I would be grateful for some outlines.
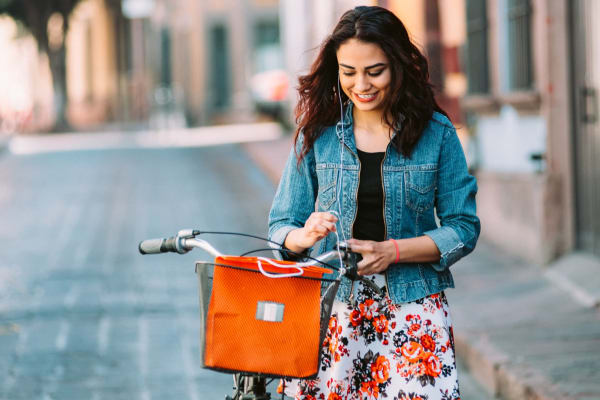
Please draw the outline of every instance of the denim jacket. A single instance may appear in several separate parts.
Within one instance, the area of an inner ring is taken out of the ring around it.
[[[382,184],[384,192],[385,239],[411,238],[426,235],[436,243],[441,255],[440,261],[432,263],[399,263],[390,265],[385,272],[388,294],[394,303],[413,301],[455,286],[449,267],[474,249],[480,232],[480,223],[476,213],[475,197],[477,190],[476,179],[468,173],[464,154],[454,127],[444,115],[435,112],[425,129],[410,158],[403,156],[392,144],[388,145],[382,165]],[[356,216],[360,166],[353,133],[352,108],[351,102],[345,112],[344,122],[325,128],[303,160],[297,165],[296,151],[292,149],[275,195],[269,217],[269,239],[282,244],[290,231],[303,226],[311,213],[315,211],[341,210],[337,226],[340,238],[351,238],[353,224]],[[347,301],[352,290],[352,281],[343,277],[336,299]],[[319,254],[333,249],[337,239],[332,232],[320,242]],[[296,148],[298,155],[301,150],[303,139],[300,135]],[[339,162],[342,153],[343,157],[342,169]],[[440,225],[436,224],[436,214]]]

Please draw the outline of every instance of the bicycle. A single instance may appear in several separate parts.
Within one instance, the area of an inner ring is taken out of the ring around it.
[[[357,275],[357,263],[360,259],[360,254],[351,252],[349,246],[343,241],[335,249],[316,257],[304,256],[309,261],[295,262],[291,268],[303,269],[318,265],[322,265],[339,271],[337,279],[331,279],[331,283],[321,295],[321,320],[328,320],[334,298],[342,275],[352,280],[360,280],[371,287],[377,292],[381,290],[369,280]],[[255,252],[270,250],[277,250],[300,256],[286,249],[280,244],[258,236],[233,232],[225,232],[205,231],[186,229],[178,232],[176,236],[159,239],[150,239],[140,242],[138,247],[141,254],[156,254],[170,252],[184,254],[196,248],[200,248],[216,258],[226,257],[207,241],[196,237],[202,234],[219,234],[238,235],[266,241],[277,247],[255,249],[238,256],[243,257]],[[271,395],[266,388],[277,376],[248,372],[238,372],[233,374],[233,392],[231,396],[226,396],[225,400],[271,400]],[[208,310],[210,291],[210,279],[207,266],[218,265],[213,262],[205,261],[196,261],[195,266],[195,271],[198,276],[199,288],[200,328],[203,334],[207,323],[206,318]],[[341,263],[340,267],[335,267],[328,263],[338,259]],[[322,344],[325,332],[321,323],[320,339]],[[204,360],[204,349],[201,344],[202,358]],[[259,269],[264,273],[263,268],[259,262]],[[280,397],[284,399],[283,392]]]

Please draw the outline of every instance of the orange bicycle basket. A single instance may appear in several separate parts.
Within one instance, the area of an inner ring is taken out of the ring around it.
[[[248,372],[274,376],[301,378],[313,377],[317,374],[319,363],[321,309],[320,304],[321,279],[324,273],[332,273],[329,269],[313,266],[304,268],[303,276],[274,278],[267,277],[259,271],[259,259],[255,257],[237,257],[225,256],[215,258],[212,288],[206,320],[204,356],[204,367],[229,372]],[[280,268],[261,262],[263,270],[273,274],[285,274],[297,272],[297,268]],[[293,262],[271,260],[280,265],[293,265]]]

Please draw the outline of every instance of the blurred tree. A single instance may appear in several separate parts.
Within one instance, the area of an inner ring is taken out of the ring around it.
[[[68,129],[69,125],[65,115],[67,101],[66,62],[65,39],[68,28],[69,16],[80,0],[0,0],[0,15],[5,14],[11,17],[23,25],[33,36],[37,42],[39,51],[47,54],[53,81],[54,99],[54,104],[56,119],[54,130],[59,131]],[[108,5],[119,7],[120,0],[107,0]]]

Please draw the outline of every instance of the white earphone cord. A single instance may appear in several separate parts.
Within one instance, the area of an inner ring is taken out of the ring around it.
[[[338,71],[337,88],[338,96],[340,107],[341,131],[341,137],[342,143],[340,147],[339,160],[339,185],[337,191],[337,195],[338,203],[337,201],[338,211],[330,210],[331,214],[337,215],[344,242],[346,241],[346,237],[343,222],[341,205],[343,198],[343,155],[345,144],[344,114],[341,91],[339,72]],[[338,248],[338,256],[340,264],[340,271],[338,278],[345,274],[346,270],[343,266],[342,254],[339,250],[340,246],[340,237],[337,230],[335,232],[337,248]],[[337,133],[337,126],[336,131]]]

